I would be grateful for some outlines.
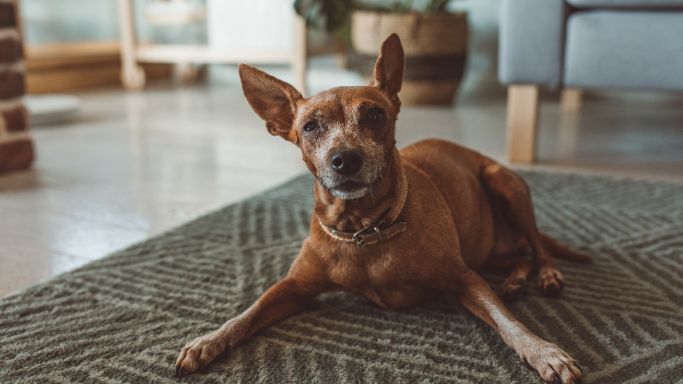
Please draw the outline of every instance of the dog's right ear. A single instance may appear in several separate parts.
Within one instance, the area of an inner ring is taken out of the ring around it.
[[[396,33],[392,33],[381,45],[380,52],[374,68],[371,85],[380,89],[398,102],[398,94],[401,89],[405,64],[404,61],[404,53],[401,41],[399,37]]]
[[[296,131],[291,130],[296,111],[297,102],[304,97],[291,85],[249,65],[241,64],[238,69],[244,94],[252,108],[266,123],[267,130],[273,135],[278,135],[292,142],[297,143]]]

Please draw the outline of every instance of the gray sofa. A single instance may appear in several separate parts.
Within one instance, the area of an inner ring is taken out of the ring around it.
[[[529,162],[534,161],[538,121],[538,87],[561,88],[568,90],[564,96],[569,109],[580,101],[579,89],[634,89],[683,91],[683,0],[503,0],[500,34],[499,79],[508,87],[507,155],[510,161]]]

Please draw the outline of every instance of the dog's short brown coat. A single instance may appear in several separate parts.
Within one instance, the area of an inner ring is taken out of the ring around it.
[[[563,286],[562,276],[553,265],[550,255],[586,262],[588,257],[573,252],[537,230],[529,190],[521,177],[483,155],[458,145],[440,140],[426,140],[397,151],[395,144],[395,124],[400,108],[399,98],[404,64],[403,51],[398,36],[392,35],[383,44],[375,68],[373,81],[368,87],[345,87],[335,88],[305,99],[290,85],[251,67],[242,65],[240,71],[245,96],[257,114],[263,118],[270,133],[289,140],[301,149],[304,160],[317,179],[314,189],[315,205],[308,237],[287,276],[266,291],[256,303],[212,333],[198,338],[185,346],[177,360],[176,370],[178,374],[195,372],[261,329],[303,309],[309,300],[324,291],[342,290],[362,295],[383,308],[396,309],[418,304],[437,294],[453,295],[469,310],[496,330],[510,347],[547,382],[576,383],[583,375],[575,361],[557,346],[534,335],[510,313],[489,286],[475,271],[483,267],[505,268],[512,271],[502,289],[507,296],[519,295],[533,269],[538,271],[539,286],[547,294],[557,294]],[[357,147],[366,157],[365,179],[372,182],[364,196],[351,199],[340,198],[332,182],[326,178],[328,152],[343,147]],[[381,221],[390,224],[400,219],[407,223],[407,229],[397,236],[365,247],[333,237],[322,226],[352,232]],[[368,109],[380,110],[369,123],[366,119]],[[532,251],[533,261],[523,256],[528,249]]]

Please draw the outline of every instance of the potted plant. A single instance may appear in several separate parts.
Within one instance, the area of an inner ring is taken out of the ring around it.
[[[403,86],[399,96],[404,104],[452,104],[464,72],[467,54],[468,30],[467,14],[463,12],[450,12],[448,8],[449,0],[352,1],[348,0],[296,0],[295,6],[300,15],[304,17],[311,26],[325,29],[331,31],[338,29],[350,20],[350,38],[352,49],[349,56],[349,66],[365,75],[370,76],[380,43],[391,33],[397,33],[402,41],[406,58],[406,67]]]

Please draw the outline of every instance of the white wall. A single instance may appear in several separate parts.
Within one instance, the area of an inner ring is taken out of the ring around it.
[[[26,38],[29,43],[48,43],[72,41],[105,41],[118,40],[117,4],[115,0],[60,0],[56,1],[36,0],[21,0],[21,8]]]

